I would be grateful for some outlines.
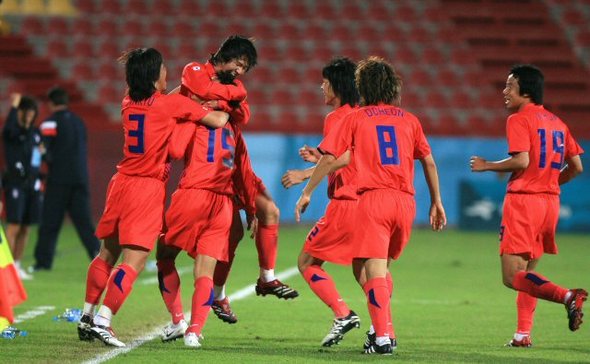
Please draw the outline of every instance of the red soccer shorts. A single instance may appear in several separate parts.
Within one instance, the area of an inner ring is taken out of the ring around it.
[[[366,191],[360,197],[354,225],[353,250],[353,258],[374,258],[385,259],[389,257],[396,259],[401,255],[410,238],[413,221],[415,217],[415,202],[413,196],[404,192],[388,189]]]
[[[228,261],[228,254],[229,234],[233,213],[232,204],[230,196],[224,195],[201,189],[178,189],[172,196],[170,207],[166,213],[166,221],[167,231],[165,235],[165,244],[179,248],[185,251],[194,258],[198,255],[206,255],[221,261]]]
[[[358,204],[358,200],[344,200],[332,199],[327,206],[325,215],[317,222],[308,235],[303,248],[304,252],[316,258],[333,263],[345,265],[350,265],[352,261],[352,245],[356,243],[352,238],[353,232],[356,225],[355,217]]]
[[[507,193],[505,198],[500,233],[500,255],[507,254],[514,254],[523,255],[528,259],[536,259],[541,257],[544,253],[557,254],[558,250],[555,240],[555,233],[558,220],[560,203],[558,195],[544,194],[523,194]]]
[[[120,245],[130,245],[139,246],[149,250],[154,248],[155,242],[162,229],[165,198],[165,185],[163,181],[154,178],[130,176],[117,173],[112,178],[108,187],[105,208],[97,227],[95,235],[100,239],[118,236]]]

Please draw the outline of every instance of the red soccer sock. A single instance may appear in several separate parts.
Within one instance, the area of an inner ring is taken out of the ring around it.
[[[278,223],[273,225],[259,225],[258,228],[255,241],[258,253],[259,263],[259,267],[266,269],[274,269],[275,266],[278,248],[278,230],[279,226]]]
[[[568,290],[568,289],[559,286],[551,282],[546,278],[535,272],[519,271],[515,275],[512,282],[512,286],[519,291],[525,292],[532,296],[557,303],[563,303]]]
[[[239,240],[235,241],[230,237],[228,252],[228,262],[218,261],[215,268],[213,279],[214,285],[219,286],[224,286],[227,281],[232,265],[235,256],[235,252],[239,243]]]
[[[367,301],[368,309],[377,337],[390,336],[391,333],[388,330],[388,323],[390,320],[390,298],[386,280],[383,276],[379,278],[373,278],[367,281],[363,287],[363,289],[367,297]]]
[[[113,315],[116,314],[124,302],[131,292],[138,273],[130,266],[126,264],[121,264],[115,269],[114,269],[108,281],[106,293],[103,303],[106,306],[111,310]]]
[[[533,323],[534,313],[536,308],[537,302],[537,297],[532,296],[525,292],[519,291],[517,294],[516,304],[517,306],[517,328],[516,332],[519,334],[523,334],[530,335],[532,329]]]
[[[350,312],[349,308],[339,295],[332,277],[319,266],[315,265],[311,265],[302,273],[305,280],[309,285],[313,292],[328,306],[332,309],[336,318],[341,318],[347,316]]]
[[[173,324],[178,324],[184,317],[181,294],[180,279],[175,266],[175,261],[172,259],[168,259],[164,260],[157,261],[159,287],[161,295],[166,306],[171,316]]]
[[[192,299],[191,318],[191,324],[186,332],[191,332],[200,335],[205,324],[214,298],[213,283],[212,278],[204,276],[197,278],[194,285],[195,289]]]
[[[386,279],[388,289],[389,293],[390,301],[391,303],[391,298],[393,293],[394,285],[393,279],[390,271],[387,271],[385,279]],[[392,319],[391,307],[390,306],[387,310],[388,314],[388,330],[390,334],[390,338],[395,338],[395,331],[393,326]]]
[[[97,305],[101,296],[105,289],[113,267],[105,261],[97,256],[93,260],[89,266],[87,276],[86,289],[85,302]]]

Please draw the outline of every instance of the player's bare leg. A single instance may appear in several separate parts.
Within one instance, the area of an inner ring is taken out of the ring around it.
[[[7,226],[5,233],[15,264],[18,273],[21,280],[29,280],[33,278],[33,276],[26,272],[22,267],[20,262],[24,253],[25,246],[28,240],[30,230],[28,225],[25,225],[9,223]]]

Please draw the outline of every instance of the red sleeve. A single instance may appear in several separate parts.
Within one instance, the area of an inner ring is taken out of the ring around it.
[[[349,114],[340,122],[336,124],[329,133],[323,140],[318,147],[319,151],[324,154],[330,154],[337,158],[338,158],[348,150],[352,150],[354,140],[353,139],[355,120],[353,115]]]
[[[250,117],[250,112],[249,105],[245,99],[244,101],[240,102],[239,106],[237,108],[233,108],[229,113],[231,118],[231,121],[239,125],[244,125],[248,124]]]
[[[531,147],[529,132],[528,128],[526,124],[526,119],[515,114],[508,117],[506,127],[506,132],[508,143],[508,153],[511,154],[521,152],[526,152],[530,151]]]
[[[210,111],[210,110],[205,107],[197,102],[190,99],[182,95],[178,94],[166,95],[172,101],[169,103],[170,107],[170,113],[174,119],[187,119],[193,121],[198,121],[204,118]]]
[[[576,141],[569,130],[566,130],[566,138],[565,145],[566,153],[565,158],[570,158],[584,153],[584,151],[581,147]]]
[[[237,86],[233,85],[224,85],[211,79],[204,65],[194,62],[193,62],[186,65],[183,70],[181,83],[183,87],[187,89],[192,93],[205,100],[216,100],[220,99],[225,100],[235,100],[240,101],[244,100],[247,94],[243,84],[237,82]]]
[[[419,160],[423,159],[432,153],[430,146],[423,131],[422,127],[419,121],[416,119],[415,141],[414,146],[413,158]]]
[[[173,159],[181,159],[184,155],[187,148],[189,144],[194,137],[196,126],[196,124],[192,123],[179,123],[174,126],[173,132],[170,138],[168,146],[168,150],[169,156]]]

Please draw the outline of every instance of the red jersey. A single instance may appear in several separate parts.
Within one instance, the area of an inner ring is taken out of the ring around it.
[[[240,80],[235,80],[236,85],[226,85],[213,80],[216,76],[213,65],[209,62],[202,64],[195,62],[191,62],[185,66],[182,73],[181,86],[181,93],[186,95],[189,92],[204,100],[223,100],[228,101],[232,100],[239,101],[243,101],[246,97],[246,90]]]
[[[349,113],[337,129],[326,137],[318,147],[323,151],[338,157],[348,150],[353,150],[357,173],[357,190],[359,194],[368,190],[379,189],[389,189],[398,190],[414,195],[413,181],[414,177],[414,160],[424,158],[431,154],[431,149],[425,137],[419,120],[412,114],[400,108],[390,105],[381,104],[361,107]]]
[[[547,110],[541,105],[531,104],[526,105],[519,111],[509,116],[507,120],[506,130],[510,154],[521,152],[529,152],[529,166],[524,170],[513,172],[507,186],[507,191],[514,193],[537,193],[560,194],[558,179],[565,159],[578,155],[584,152],[571,134],[566,124],[555,115]]]
[[[133,101],[127,95],[122,102],[122,117],[124,132],[123,160],[117,166],[118,172],[130,176],[149,177],[166,180],[168,172],[167,162],[168,156],[168,141],[178,118],[194,121],[200,120],[207,115],[209,111],[197,103],[179,94],[171,95],[166,95],[156,92],[150,98],[137,102]]]
[[[223,128],[213,129],[191,123],[184,123],[177,125],[170,143],[170,155],[174,158],[180,158],[184,155],[185,167],[178,186],[179,189],[202,189],[221,194],[233,195],[232,175],[235,170],[234,166],[235,140],[232,127],[228,122]]]
[[[347,166],[336,171],[328,175],[328,197],[331,199],[344,199],[353,200],[357,199],[356,188],[356,169],[352,151],[351,154],[350,162]],[[324,138],[333,130],[335,126],[341,123],[347,114],[354,110],[349,104],[345,104],[331,112],[325,117],[323,133]]]

